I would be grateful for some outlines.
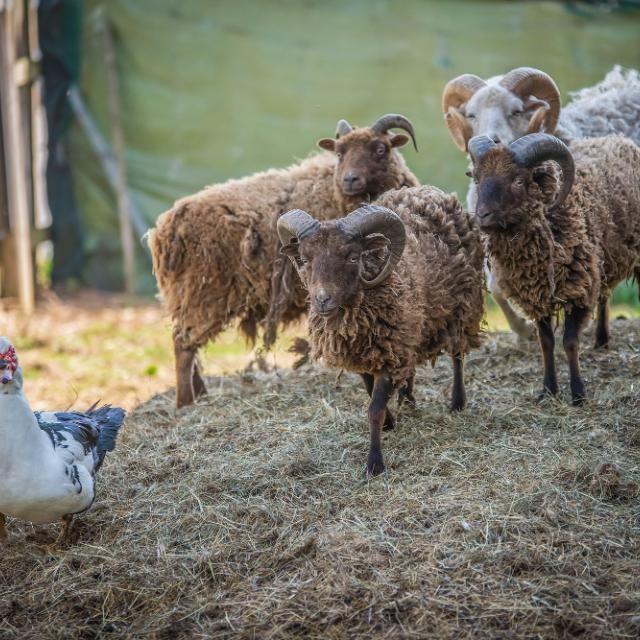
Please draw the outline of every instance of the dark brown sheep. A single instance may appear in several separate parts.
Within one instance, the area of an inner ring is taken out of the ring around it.
[[[516,140],[508,146],[497,144],[487,136],[475,136],[469,143],[478,195],[475,216],[482,231],[486,234],[489,259],[501,290],[514,299],[528,316],[537,323],[544,361],[543,394],[558,394],[554,355],[553,315],[563,309],[565,316],[563,344],[569,361],[572,402],[579,405],[587,396],[579,368],[579,335],[589,316],[597,307],[599,320],[596,335],[596,347],[608,344],[607,308],[610,291],[623,279],[637,274],[640,267],[640,149],[629,139],[618,135],[574,141],[570,148],[552,135],[537,133]]]
[[[278,230],[283,246],[282,251],[296,263],[310,297],[309,328],[313,357],[324,361],[327,365],[359,373],[371,398],[368,412],[371,434],[367,472],[375,475],[385,470],[380,445],[382,427],[393,428],[395,419],[386,407],[394,392],[399,389],[401,397],[413,402],[413,383],[416,366],[446,353],[452,357],[454,374],[451,410],[461,410],[466,404],[463,374],[463,355],[480,344],[480,324],[483,313],[483,258],[480,237],[455,197],[429,186],[388,191],[372,205],[363,206],[341,220],[319,222],[301,210],[289,212],[278,220]]]
[[[206,390],[196,363],[197,349],[216,337],[233,319],[240,319],[240,329],[251,341],[255,341],[259,325],[265,324],[265,346],[271,346],[275,340],[278,325],[294,321],[306,311],[306,293],[294,277],[290,263],[278,255],[278,242],[275,227],[278,216],[292,207],[312,208],[321,219],[335,218],[391,188],[418,185],[417,180],[396,148],[409,142],[407,135],[390,133],[390,129],[401,128],[407,131],[415,143],[413,127],[404,116],[389,114],[378,119],[371,127],[353,128],[344,119],[339,122],[335,139],[321,139],[318,146],[333,152],[318,154],[286,169],[271,170],[238,180],[231,180],[182,199],[160,217],[149,235],[154,271],[162,298],[171,316],[176,365],[178,407],[190,404]]]

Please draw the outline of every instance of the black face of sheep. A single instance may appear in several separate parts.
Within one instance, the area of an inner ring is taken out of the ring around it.
[[[312,312],[324,317],[332,316],[340,310],[351,305],[358,291],[376,286],[387,278],[401,257],[404,246],[405,234],[403,223],[395,214],[381,207],[363,207],[341,220],[319,223],[304,212],[298,211],[279,222],[278,232],[283,243],[282,254],[292,257],[309,292]],[[292,236],[290,229],[298,229],[299,224],[303,225],[303,231]]]
[[[390,173],[389,168],[392,161],[393,149],[407,144],[409,137],[403,134],[389,134],[391,128],[401,128],[408,132],[417,151],[413,127],[410,121],[402,115],[388,114],[380,118],[370,127],[354,128],[344,119],[338,123],[336,138],[325,138],[318,141],[318,147],[335,153],[338,159],[338,164],[335,174],[335,183],[345,196],[367,196],[374,198],[389,188],[388,182]]]
[[[295,242],[283,247],[282,254],[297,257],[300,272],[308,288],[312,310],[317,314],[323,316],[331,316],[341,308],[348,307],[361,286],[360,275],[368,267],[375,270],[376,256],[367,254],[388,246],[390,240],[381,234],[373,234],[364,238],[351,238],[338,225],[330,225],[320,229],[313,237],[297,246]],[[378,271],[382,266],[378,263]]]
[[[528,222],[527,217],[530,213],[530,201],[545,203],[539,196],[555,182],[547,172],[538,169],[542,162],[554,160],[562,170],[562,181],[554,201],[548,204],[549,208],[560,206],[570,191],[574,175],[573,159],[567,147],[555,137],[545,134],[532,134],[516,140],[508,146],[497,144],[487,136],[476,136],[469,141],[469,151],[474,164],[473,177],[477,185],[477,200],[475,216],[480,228],[486,232],[511,230],[519,224]]]

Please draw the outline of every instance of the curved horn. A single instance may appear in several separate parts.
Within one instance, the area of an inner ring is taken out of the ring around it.
[[[407,118],[399,114],[386,114],[377,119],[371,126],[372,130],[377,133],[385,133],[392,128],[399,128],[409,133],[416,151],[417,151],[417,147],[413,125]]]
[[[336,132],[336,138],[346,135],[352,131],[353,129],[349,122],[343,119],[338,121]]]
[[[533,133],[513,141],[509,146],[513,159],[519,166],[529,168],[548,160],[556,162],[562,170],[562,181],[558,196],[549,207],[556,207],[562,204],[571,189],[575,173],[575,167],[572,155],[567,146],[560,140],[554,136],[543,133]]]
[[[384,207],[373,205],[365,205],[355,210],[340,222],[344,232],[351,238],[363,238],[374,233],[381,233],[390,240],[388,259],[378,274],[373,280],[367,280],[360,276],[364,288],[368,289],[376,286],[388,278],[402,256],[406,239],[406,233],[404,224],[398,215],[391,210]]]
[[[485,81],[473,74],[463,74],[449,81],[444,87],[442,97],[442,108],[447,128],[457,147],[463,151],[467,151],[467,144],[473,133],[471,127],[464,117],[460,112],[460,107],[466,103],[477,91],[486,85]]]
[[[449,81],[444,87],[442,97],[442,109],[445,116],[451,107],[458,108],[469,100],[473,94],[481,88],[486,86],[486,82],[476,75],[470,74],[463,74]]]
[[[544,119],[545,131],[552,134],[555,132],[560,110],[560,94],[557,86],[554,81],[549,75],[538,69],[527,67],[519,67],[504,75],[500,82],[502,86],[516,94],[523,100],[529,96],[533,96],[546,102],[550,107]]]
[[[307,213],[299,209],[294,209],[282,215],[277,221],[277,232],[283,247],[295,239],[299,242],[311,236],[318,230],[320,223]]]
[[[468,144],[468,150],[474,165],[481,161],[481,160],[491,148],[496,146],[496,142],[486,135],[479,135],[472,137]]]

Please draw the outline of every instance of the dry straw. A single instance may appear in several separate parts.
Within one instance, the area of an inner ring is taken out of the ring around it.
[[[175,413],[171,393],[154,397],[131,413],[119,447],[104,466],[97,505],[78,523],[74,544],[56,556],[37,546],[55,538],[55,527],[35,527],[10,520],[11,544],[0,552],[0,638],[455,638],[638,638],[640,627],[640,323],[620,320],[613,323],[611,349],[599,353],[586,346],[582,362],[591,399],[584,408],[568,406],[565,358],[559,353],[563,398],[535,403],[542,372],[536,345],[518,348],[511,336],[495,335],[467,361],[469,410],[450,416],[445,407],[451,377],[447,361],[418,371],[417,386],[418,409],[401,413],[398,429],[384,436],[387,473],[368,482],[363,475],[367,447],[366,396],[357,377],[345,374],[336,388],[336,374],[317,366],[268,373],[258,372],[209,380],[211,394],[195,407]]]

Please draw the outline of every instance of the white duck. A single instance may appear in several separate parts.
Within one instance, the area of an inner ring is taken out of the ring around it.
[[[107,451],[113,450],[118,432],[124,422],[125,410],[107,405],[96,409],[94,404],[86,413],[72,412],[33,412],[22,391],[22,375],[14,347],[7,338],[0,338],[0,466],[0,544],[7,541],[5,515],[36,523],[47,523],[62,520],[63,524],[57,543],[64,541],[68,536],[73,515],[87,510],[95,499],[95,475],[102,463]]]

